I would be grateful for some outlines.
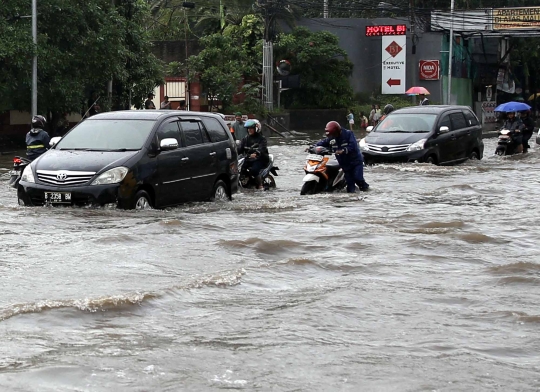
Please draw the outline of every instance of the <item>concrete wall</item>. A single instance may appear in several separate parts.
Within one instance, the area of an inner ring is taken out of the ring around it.
[[[325,30],[339,36],[339,44],[348,54],[349,59],[353,62],[354,66],[351,82],[354,92],[381,92],[381,80],[382,37],[365,37],[365,27],[369,25],[387,25],[405,24],[409,27],[408,19],[377,18],[372,20],[366,19],[330,19],[304,19],[298,22],[298,25],[304,26],[313,31],[320,31]],[[418,40],[416,47],[416,54],[412,55],[412,40],[410,32],[407,32],[407,72],[406,89],[415,85],[427,88],[431,94],[430,101],[442,103],[442,96],[441,91],[442,85],[441,81],[419,81],[419,60],[441,60],[441,53],[442,35],[438,33],[422,32],[417,32]]]

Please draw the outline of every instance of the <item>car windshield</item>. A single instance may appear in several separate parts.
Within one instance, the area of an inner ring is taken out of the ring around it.
[[[385,133],[426,133],[431,131],[437,116],[436,114],[408,113],[396,113],[388,116],[375,128],[374,132]]]
[[[56,149],[65,150],[115,151],[140,150],[143,146],[149,135],[155,123],[151,120],[101,119],[92,120],[92,119],[85,120],[63,137],[61,141],[57,144]]]

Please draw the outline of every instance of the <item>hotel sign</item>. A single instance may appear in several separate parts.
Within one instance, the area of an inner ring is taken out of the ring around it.
[[[504,30],[527,29],[536,29],[540,28],[540,7],[514,7],[510,8],[496,8],[492,10],[493,22],[493,30]]]

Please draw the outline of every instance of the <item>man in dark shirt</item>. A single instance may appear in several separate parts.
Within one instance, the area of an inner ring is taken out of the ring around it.
[[[148,96],[147,100],[145,102],[145,109],[156,109],[155,105],[153,101],[154,95],[153,93],[149,93]]]

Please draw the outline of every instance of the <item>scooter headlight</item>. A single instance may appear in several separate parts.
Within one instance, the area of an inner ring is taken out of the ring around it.
[[[368,151],[369,149],[366,141],[365,138],[362,138],[359,143],[359,145],[360,149],[364,151]]]
[[[35,181],[32,169],[31,168],[29,164],[28,166],[26,166],[21,177],[21,181],[25,182],[34,183],[35,183]]]
[[[408,147],[407,151],[419,151],[424,149],[424,145],[427,140],[428,139],[422,139],[412,144]]]

